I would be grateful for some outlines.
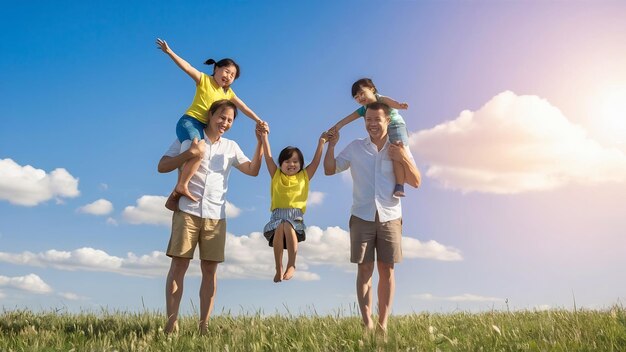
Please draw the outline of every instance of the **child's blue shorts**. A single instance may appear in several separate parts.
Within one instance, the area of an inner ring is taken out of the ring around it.
[[[186,140],[192,140],[196,137],[199,142],[204,138],[204,128],[207,126],[195,118],[188,115],[183,115],[178,121],[176,128],[176,134],[178,139],[181,143]]]
[[[388,127],[388,134],[389,142],[394,144],[399,141],[405,146],[409,146],[408,131],[404,123],[391,123]]]

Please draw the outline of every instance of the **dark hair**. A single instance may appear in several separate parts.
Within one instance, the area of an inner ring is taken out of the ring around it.
[[[362,78],[353,83],[351,91],[352,93],[352,97],[355,97],[359,91],[363,88],[372,88],[374,89],[374,93],[377,93],[377,90],[373,82],[370,78]]]
[[[383,110],[386,117],[390,117],[391,109],[388,105],[380,102],[375,102],[367,105],[366,106],[366,111],[371,109],[374,110]]]
[[[216,62],[216,61],[212,59],[208,59],[204,64],[209,65],[214,65],[213,75],[214,73],[215,75],[215,71],[219,66],[219,68],[227,66],[234,66],[236,69],[235,79],[239,78],[240,74],[240,68],[238,64],[233,60],[229,58],[225,58]]]
[[[284,162],[292,157],[294,152],[297,153],[300,164],[300,172],[304,167],[304,158],[302,153],[299,149],[299,148],[291,146],[287,146],[280,152],[279,157],[279,167],[281,166],[283,162]]]
[[[226,107],[230,108],[234,111],[234,115],[233,119],[235,119],[237,115],[237,109],[236,105],[232,102],[228,100],[224,99],[220,100],[218,100],[213,103],[209,109],[209,117],[210,117],[216,112],[222,108],[226,108]]]

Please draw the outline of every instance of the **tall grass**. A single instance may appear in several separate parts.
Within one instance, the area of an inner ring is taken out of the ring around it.
[[[316,316],[264,316],[257,314],[235,316],[224,314],[212,317],[207,335],[199,335],[195,318],[187,316],[180,320],[180,332],[176,335],[163,335],[164,318],[162,314],[147,312],[142,313],[112,312],[70,314],[50,312],[37,313],[27,310],[4,310],[0,315],[0,351],[213,351],[616,351],[626,351],[626,311],[621,305],[605,310],[587,310],[571,311],[563,310],[438,314],[424,313],[390,317],[388,337],[364,332],[359,318],[355,316]]]

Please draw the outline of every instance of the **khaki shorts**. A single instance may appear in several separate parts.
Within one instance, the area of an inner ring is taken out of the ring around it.
[[[224,256],[226,233],[226,219],[206,219],[191,215],[181,211],[175,211],[173,215],[171,235],[166,254],[171,257],[179,257],[192,259],[197,244],[199,244],[200,259],[218,262],[224,262]]]
[[[359,264],[373,262],[375,260],[386,263],[399,263],[402,259],[402,250],[401,246],[402,232],[402,219],[400,218],[385,222],[380,222],[376,213],[375,221],[367,221],[355,216],[351,216],[349,223],[351,245],[350,249],[351,255],[351,262]]]

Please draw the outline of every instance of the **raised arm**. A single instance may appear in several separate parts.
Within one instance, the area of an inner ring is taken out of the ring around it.
[[[274,176],[278,167],[273,159],[267,131],[260,131],[257,128],[257,134],[260,133],[264,156],[268,172],[269,172],[270,178]]]
[[[176,64],[178,66],[194,80],[198,85],[202,76],[202,73],[189,64],[189,63],[180,57],[168,46],[167,42],[157,37],[156,43],[160,49],[170,57]]]
[[[236,106],[236,107],[255,122],[258,124],[262,122],[262,121],[245,103],[240,99],[236,96],[234,96],[231,100]]]
[[[319,137],[317,146],[316,151],[313,158],[311,162],[305,169],[308,176],[309,180],[312,179],[318,167],[320,162],[324,144],[328,141],[327,132],[323,132],[321,136]]]
[[[401,162],[404,168],[405,174],[405,183],[406,183],[415,188],[419,187],[421,183],[421,175],[415,164],[404,146],[400,144],[401,145],[389,144],[389,155],[392,160]]]
[[[379,101],[387,105],[392,108],[405,110],[409,107],[408,103],[401,103],[389,97],[385,96],[380,96],[380,97]]]
[[[328,147],[324,159],[324,167],[325,175],[334,175],[336,171],[336,160],[334,154],[334,149],[338,141],[339,137],[339,131],[335,131],[334,133],[328,135]]]
[[[331,130],[333,130],[333,129],[338,132],[341,128],[350,123],[354,121],[360,117],[359,113],[355,110],[354,112],[345,117],[332,127]]]
[[[190,147],[190,148],[176,156],[173,157],[165,155],[161,158],[158,164],[157,168],[159,173],[167,173],[177,169],[183,165],[187,160],[197,157],[201,157],[204,152],[204,142],[200,143],[195,137]]]
[[[263,150],[261,144],[261,140],[259,135],[257,133],[257,145],[252,160],[239,165],[237,168],[239,170],[243,173],[250,176],[254,177],[258,175],[260,169]]]

